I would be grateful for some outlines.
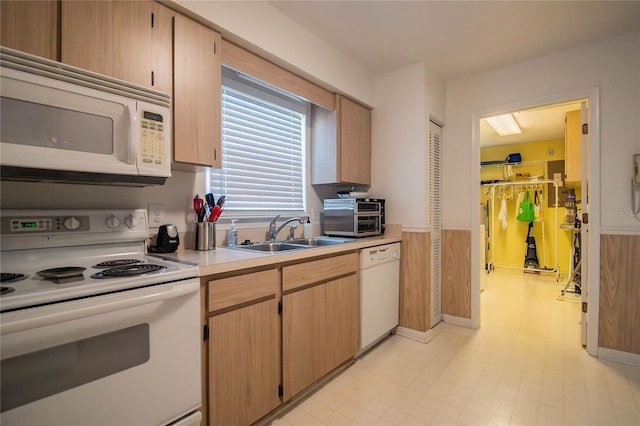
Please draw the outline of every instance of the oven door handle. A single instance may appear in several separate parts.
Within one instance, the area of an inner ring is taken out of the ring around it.
[[[39,308],[22,310],[3,314],[0,330],[1,335],[18,332],[68,321],[75,320],[128,308],[180,297],[197,292],[199,288],[199,279],[194,279],[188,281],[149,287],[103,296],[75,301],[62,304],[56,304]]]

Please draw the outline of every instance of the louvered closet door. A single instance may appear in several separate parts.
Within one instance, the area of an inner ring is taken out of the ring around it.
[[[442,127],[430,121],[429,123],[428,138],[429,142],[430,158],[427,168],[430,172],[430,206],[432,231],[431,238],[431,319],[430,327],[434,326],[442,320],[441,299],[441,187],[441,149]]]

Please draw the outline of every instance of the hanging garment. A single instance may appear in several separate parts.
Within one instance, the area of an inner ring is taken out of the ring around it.
[[[535,219],[535,213],[534,209],[533,204],[530,199],[529,191],[526,191],[522,201],[519,205],[519,209],[517,217],[516,216],[517,220],[525,222],[533,222]]]
[[[534,194],[534,203],[535,221],[537,222],[541,222],[544,220],[543,213],[543,204],[542,191],[538,191],[536,190]]]
[[[507,225],[507,206],[506,199],[502,198],[500,211],[499,212],[498,216],[498,220],[500,220],[502,224],[502,229],[506,231]]]
[[[503,198],[501,203],[500,204],[500,211],[498,214],[498,220],[503,223],[502,224],[502,229],[507,229],[507,200]]]
[[[519,192],[516,199],[515,218],[516,220],[519,213],[519,207],[523,200],[524,200],[525,192],[523,191],[521,192]]]

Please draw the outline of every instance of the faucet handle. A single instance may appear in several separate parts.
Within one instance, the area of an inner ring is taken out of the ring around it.
[[[297,225],[295,224],[294,224],[290,226],[290,229],[289,238],[287,239],[291,240],[295,238],[295,230],[297,229]]]

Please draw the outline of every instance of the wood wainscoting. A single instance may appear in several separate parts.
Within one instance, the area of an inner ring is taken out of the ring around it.
[[[606,235],[601,235],[600,270],[599,339],[598,346],[640,355],[640,236],[626,235]]]
[[[471,234],[470,230],[442,230],[442,272],[441,276],[442,288],[442,313],[446,315],[470,319],[471,313]]]
[[[430,233],[402,232],[401,250],[399,326],[424,332],[430,329],[431,308],[430,291],[431,268]]]

